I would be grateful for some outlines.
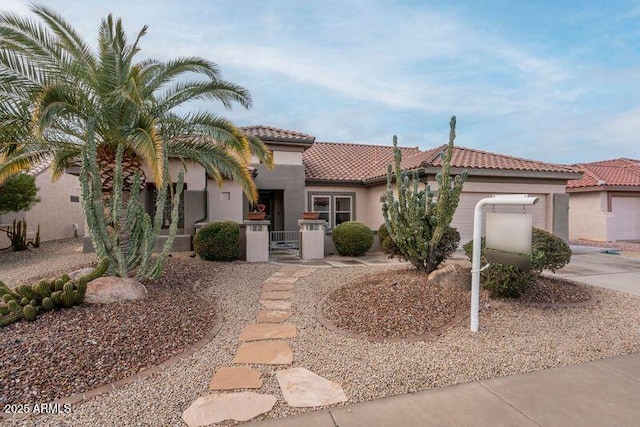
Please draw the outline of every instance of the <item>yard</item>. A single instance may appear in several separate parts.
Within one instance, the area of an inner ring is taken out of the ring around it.
[[[209,380],[220,366],[231,366],[241,330],[257,318],[262,282],[283,266],[274,264],[214,263],[176,255],[168,263],[167,276],[154,283],[147,283],[150,295],[147,303],[124,303],[96,308],[78,307],[44,316],[33,323],[20,322],[3,329],[0,341],[0,365],[3,369],[1,402],[42,403],[49,398],[32,379],[44,377],[65,366],[71,389],[61,380],[48,385],[57,397],[84,387],[73,378],[89,378],[86,387],[96,387],[172,357],[174,353],[196,341],[211,328],[216,312],[225,318],[219,333],[198,351],[154,375],[74,406],[71,414],[38,416],[22,425],[181,425],[181,414],[196,399],[208,393]],[[293,287],[291,323],[297,325],[298,337],[288,339],[294,354],[294,366],[300,366],[341,385],[351,403],[471,381],[572,364],[640,351],[640,297],[605,289],[579,285],[598,300],[597,304],[573,308],[546,308],[527,302],[501,302],[483,298],[479,333],[470,333],[463,300],[445,301],[441,308],[453,307],[464,316],[439,335],[420,341],[375,342],[329,331],[317,318],[318,306],[324,299],[338,301],[351,298],[355,303],[341,311],[372,308],[362,287],[373,280],[388,288],[401,287],[403,292],[419,292],[420,279],[401,265],[317,269],[311,276],[299,279]],[[77,252],[77,241],[46,242],[41,249],[23,253],[0,252],[0,279],[10,284],[88,264],[93,256]],[[276,407],[264,417],[279,417],[304,411],[286,405],[274,374],[281,367],[254,365],[262,374],[263,386],[258,392],[276,395]],[[118,340],[126,344],[123,351],[101,361],[113,371],[92,363],[102,354],[91,349],[114,347]],[[410,315],[392,316],[391,322],[405,321]],[[384,280],[405,277],[397,285]],[[408,277],[416,281],[415,286],[405,286]],[[82,369],[74,370],[73,364],[86,362]],[[118,362],[130,348],[126,363]]]

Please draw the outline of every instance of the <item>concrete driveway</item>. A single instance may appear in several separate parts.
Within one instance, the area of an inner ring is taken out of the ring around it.
[[[565,278],[578,282],[626,292],[631,293],[636,295],[640,295],[640,259],[631,258],[617,255],[599,253],[601,249],[584,247],[572,247],[573,253],[570,264],[556,272],[556,275]]]

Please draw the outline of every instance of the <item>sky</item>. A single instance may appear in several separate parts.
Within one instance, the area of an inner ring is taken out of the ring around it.
[[[249,89],[254,104],[248,111],[237,105],[228,112],[220,104],[199,102],[188,108],[211,110],[241,126],[262,124],[310,134],[323,141],[390,145],[395,134],[401,145],[428,149],[447,142],[451,115],[458,117],[456,145],[548,162],[570,164],[623,157],[640,159],[640,2],[619,0],[571,1],[561,0],[513,1],[503,0],[481,1],[322,0],[253,0],[46,0],[46,4],[62,15],[88,42],[95,42],[100,21],[110,13],[121,18],[132,39],[145,24],[149,29],[142,41],[140,57],[166,60],[181,56],[201,56],[218,64],[225,79]],[[32,16],[27,0],[0,0],[0,10]]]

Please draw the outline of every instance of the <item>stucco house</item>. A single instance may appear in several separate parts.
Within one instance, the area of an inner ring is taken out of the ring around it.
[[[78,177],[70,174],[64,174],[54,183],[51,178],[49,163],[44,162],[27,173],[35,176],[35,185],[39,188],[38,195],[41,201],[27,211],[0,215],[0,226],[4,228],[12,223],[14,219],[26,219],[28,228],[28,238],[34,238],[39,223],[41,241],[61,239],[84,235],[84,216],[80,200],[81,192]],[[8,247],[10,242],[5,233],[0,233],[0,248]]]
[[[259,191],[259,202],[265,205],[271,231],[296,231],[303,211],[319,211],[322,218],[327,221],[329,231],[344,221],[357,220],[376,230],[383,222],[380,197],[386,192],[386,166],[392,162],[393,150],[392,146],[383,146],[326,142],[316,142],[315,137],[303,133],[266,126],[252,126],[241,128],[246,134],[260,138],[273,152],[276,167],[270,172],[254,159],[255,178]],[[534,226],[550,231],[564,238],[568,238],[568,196],[565,190],[567,181],[582,176],[573,167],[546,163],[456,146],[452,162],[452,171],[455,175],[466,169],[469,173],[453,223],[461,235],[461,244],[472,238],[473,209],[479,200],[497,193],[528,194],[540,197],[538,204],[528,207],[494,207],[496,212],[525,212],[533,214]],[[237,185],[226,180],[220,188],[198,165],[192,165],[187,176],[187,189],[185,193],[184,234],[185,243],[190,237],[197,221],[233,220],[242,223],[251,208]],[[403,147],[403,169],[418,170],[423,181],[428,182],[433,190],[437,190],[436,175],[441,169],[440,155],[447,145],[443,145],[423,152],[418,147]]]
[[[570,196],[569,239],[582,239],[607,242],[631,240],[640,240],[640,160],[621,158],[589,163],[582,163],[574,166],[584,173],[581,179],[570,180],[567,185],[567,192]]]

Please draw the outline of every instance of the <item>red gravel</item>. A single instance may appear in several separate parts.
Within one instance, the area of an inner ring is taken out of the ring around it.
[[[193,263],[183,259],[169,258],[161,279],[145,282],[150,295],[146,300],[100,305],[85,305],[43,314],[34,322],[19,322],[1,329],[0,346],[0,404],[15,403],[42,403],[92,389],[129,376],[151,366],[159,364],[187,348],[201,338],[215,325],[215,313],[212,301],[204,300],[192,291],[194,281],[207,275],[206,265]]]
[[[322,311],[323,318],[340,329],[374,338],[409,338],[435,331],[460,315],[470,311],[470,293],[449,287],[432,286],[427,282],[424,274],[412,269],[368,275],[351,282],[336,290],[326,299]],[[517,302],[524,304],[562,304],[589,301],[592,297],[586,286],[549,276],[541,276]],[[481,305],[489,301],[487,294],[481,289]]]

